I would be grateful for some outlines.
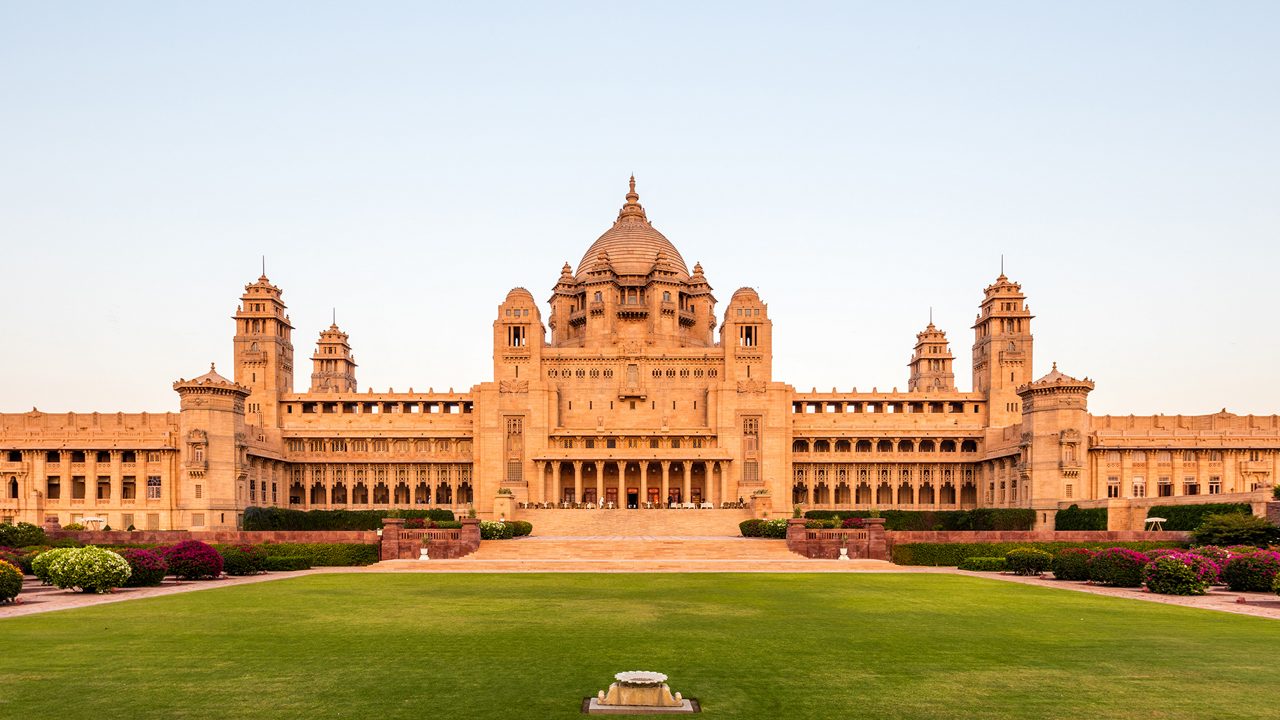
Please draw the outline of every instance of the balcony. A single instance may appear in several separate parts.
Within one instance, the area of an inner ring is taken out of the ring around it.
[[[648,307],[644,305],[634,304],[629,305],[620,305],[616,312],[617,317],[625,319],[641,319],[647,317],[649,313]]]
[[[619,387],[618,394],[619,399],[646,399],[647,395],[646,388],[642,385],[624,385]]]
[[[586,314],[584,310],[574,310],[569,315],[569,322],[570,326],[575,326],[585,324],[586,320]]]
[[[588,311],[593,315],[600,315],[604,313],[604,301],[593,301],[588,304]]]
[[[681,309],[679,312],[679,322],[681,325],[690,326],[694,325],[696,321],[696,317],[693,311]]]

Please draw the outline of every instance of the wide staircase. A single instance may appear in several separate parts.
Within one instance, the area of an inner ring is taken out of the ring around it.
[[[487,572],[831,572],[891,569],[890,563],[861,560],[842,561],[809,559],[789,551],[782,540],[740,537],[738,523],[750,517],[748,510],[519,510],[515,519],[531,521],[534,529],[532,536],[500,541],[483,541],[478,551],[460,559],[424,561],[402,560],[383,562],[371,567],[374,571]]]

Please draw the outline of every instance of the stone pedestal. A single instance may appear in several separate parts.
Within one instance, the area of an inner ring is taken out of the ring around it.
[[[514,519],[515,503],[514,496],[509,494],[499,494],[495,496],[493,507],[493,520],[504,519],[508,520]]]
[[[753,517],[759,519],[769,519],[772,513],[772,500],[770,495],[752,495],[750,503]]]
[[[641,671],[629,671],[615,675],[616,682],[610,685],[608,691],[601,691],[587,703],[587,713],[592,714],[663,714],[696,712],[700,709],[689,700],[683,698],[680,693],[671,693],[664,674]]]

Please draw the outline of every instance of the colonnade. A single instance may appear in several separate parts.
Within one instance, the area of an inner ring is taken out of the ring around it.
[[[530,483],[530,501],[557,503],[590,503],[612,502],[618,507],[642,507],[645,503],[664,504],[671,502],[710,502],[716,505],[731,500],[726,475],[725,461],[691,460],[543,460],[538,462],[541,483]]]

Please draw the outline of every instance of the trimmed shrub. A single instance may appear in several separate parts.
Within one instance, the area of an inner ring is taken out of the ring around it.
[[[190,540],[178,543],[164,550],[164,557],[168,565],[170,573],[180,578],[190,580],[208,578],[217,578],[223,572],[223,558],[213,546],[194,540]]]
[[[304,557],[312,567],[331,567],[364,566],[378,562],[380,546],[376,544],[350,543],[264,543],[260,548],[269,557]]]
[[[56,558],[48,567],[48,574],[54,586],[64,589],[78,588],[84,592],[104,593],[124,585],[129,579],[131,572],[129,563],[121,556],[111,551],[98,547],[90,546],[82,548],[71,549]]]
[[[62,530],[72,532],[79,532],[87,530],[86,526],[81,523],[76,522],[72,522],[64,526],[62,526]]]
[[[948,531],[1031,530],[1035,522],[1035,511],[1030,509],[1004,508],[980,508],[971,510],[933,511],[910,511],[898,510],[862,511],[844,510],[840,511],[820,510],[811,510],[804,513],[805,519],[829,520],[837,516],[842,519],[853,518],[884,517],[886,530],[903,531],[919,531],[942,530]]]
[[[1163,526],[1165,530],[1192,531],[1199,526],[1207,515],[1226,513],[1251,513],[1251,505],[1243,503],[1216,503],[1197,505],[1165,505],[1153,506],[1148,510],[1147,517],[1160,517],[1166,520]]]
[[[432,521],[432,528],[443,529],[460,529],[462,525],[461,521]]]
[[[70,548],[54,548],[40,553],[33,558],[31,563],[32,569],[32,574],[36,576],[43,584],[48,585],[53,584],[50,572],[51,565],[72,549]]]
[[[1077,505],[1073,504],[1068,508],[1057,512],[1055,518],[1055,529],[1059,531],[1107,531],[1108,519],[1108,513],[1107,508],[1082,509]]]
[[[531,523],[527,521],[515,520],[506,520],[507,524],[512,526],[513,537],[521,537],[531,535],[533,527]]]
[[[1265,518],[1241,513],[1223,513],[1206,515],[1201,523],[1191,534],[1196,543],[1204,545],[1249,545],[1261,548],[1275,542],[1280,542],[1280,528]]]
[[[237,545],[235,546],[222,546],[215,548],[222,557],[224,572],[229,575],[238,576],[243,576],[259,574],[266,571],[266,554],[260,547],[251,545]]]
[[[0,559],[0,604],[12,602],[22,590],[23,580],[23,573],[18,567]]]
[[[1143,583],[1143,569],[1152,560],[1143,553],[1120,547],[1113,547],[1098,552],[1089,562],[1090,581],[1097,583],[1118,587],[1140,587]]]
[[[1067,581],[1087,581],[1089,577],[1089,561],[1095,555],[1095,551],[1085,548],[1065,548],[1054,555],[1051,565],[1051,569],[1055,579]]]
[[[277,572],[306,570],[311,568],[311,564],[307,558],[298,556],[265,556],[265,569],[269,572]]]
[[[1006,567],[1017,575],[1025,576],[1040,575],[1050,568],[1053,559],[1053,555],[1045,551],[1033,548],[1018,548],[1005,553]]]
[[[20,522],[15,525],[6,523],[0,524],[0,546],[16,548],[23,548],[31,546],[40,546],[47,545],[49,541],[45,532],[41,527],[30,523]]]
[[[1110,543],[1105,542],[1091,543],[1059,541],[1061,542],[940,543],[902,543],[893,546],[891,559],[895,564],[925,566],[956,566],[967,557],[989,557],[1002,556],[1011,550],[1019,548],[1033,548],[1055,553],[1067,548],[1088,548],[1094,550],[1113,547],[1128,548],[1141,551],[1164,547],[1185,548],[1188,544],[1174,541],[1153,541]]]
[[[483,540],[490,540],[511,539],[513,536],[513,528],[510,524],[503,522],[481,520],[479,526],[482,541]]]
[[[272,530],[376,530],[382,527],[382,519],[390,517],[429,519],[433,521],[452,521],[456,518],[451,510],[441,509],[334,510],[317,510],[305,511],[283,508],[248,507],[243,515],[243,529],[247,531]]]
[[[161,584],[168,571],[168,564],[160,554],[150,550],[129,548],[114,551],[127,561],[131,570],[130,577],[124,586],[129,587],[155,586]]]
[[[1235,556],[1229,559],[1220,574],[1222,580],[1232,592],[1267,592],[1271,590],[1280,572],[1280,553],[1269,551],[1259,551],[1255,553]]]
[[[963,570],[982,572],[1001,572],[1005,571],[1007,567],[1006,558],[1002,557],[974,557],[970,558],[966,558],[957,568]]]
[[[760,519],[752,518],[739,523],[740,534],[745,537],[762,537],[762,525],[764,521]]]
[[[837,520],[833,518],[829,520],[819,519],[806,519],[805,524],[806,529],[833,529],[837,527],[836,524]]]
[[[1216,574],[1216,566],[1208,559],[1187,553],[1178,553],[1155,558],[1145,566],[1143,572],[1143,583],[1150,592],[1168,595],[1204,595],[1211,583],[1210,577]]]
[[[859,517],[846,517],[841,520],[841,527],[844,529],[860,529],[865,526],[864,519]]]

